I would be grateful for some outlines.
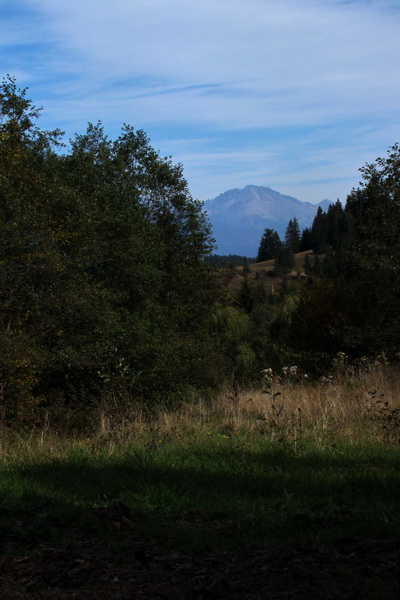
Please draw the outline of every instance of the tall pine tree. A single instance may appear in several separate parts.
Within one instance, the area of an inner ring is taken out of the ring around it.
[[[278,234],[276,231],[270,228],[266,228],[261,239],[258,251],[257,262],[260,262],[268,260],[274,259],[277,252],[282,246],[282,243]]]
[[[290,220],[286,229],[284,241],[285,248],[289,250],[293,253],[299,252],[300,238],[300,231],[297,219],[295,217]]]

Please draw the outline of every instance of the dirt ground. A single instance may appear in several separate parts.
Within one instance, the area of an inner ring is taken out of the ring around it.
[[[241,548],[231,551],[204,551],[198,552],[172,551],[169,546],[159,542],[149,545],[135,543],[130,549],[108,550],[97,537],[86,534],[74,541],[68,548],[52,547],[39,543],[25,545],[19,540],[2,540],[0,563],[0,600],[20,600],[24,599],[45,600],[61,599],[70,600],[131,600],[135,599],[150,600],[166,599],[183,600],[229,600],[355,599],[400,599],[400,540],[347,540],[326,544],[284,545],[261,549]]]

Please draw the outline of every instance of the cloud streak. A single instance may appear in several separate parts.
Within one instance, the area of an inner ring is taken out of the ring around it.
[[[22,86],[29,85],[34,101],[44,105],[46,125],[63,127],[69,136],[85,127],[86,122],[101,119],[113,137],[123,121],[148,131],[154,146],[183,164],[193,195],[204,200],[232,187],[256,184],[275,186],[279,191],[311,201],[345,196],[359,180],[357,169],[380,154],[400,137],[399,94],[400,12],[395,3],[383,0],[356,1],[324,0],[114,0],[113,4],[100,0],[57,2],[53,0],[26,0],[9,12],[3,11],[0,28],[8,33],[1,38],[1,59]]]

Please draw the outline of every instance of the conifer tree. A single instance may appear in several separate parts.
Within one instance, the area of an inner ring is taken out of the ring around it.
[[[270,228],[266,228],[261,239],[258,251],[257,262],[261,262],[275,258],[276,252],[282,247],[282,243],[278,234],[276,231]]]
[[[389,149],[387,158],[380,158],[360,169],[364,179],[358,189],[352,191],[348,197],[344,213],[338,204],[334,205],[325,217],[321,210],[313,224],[313,233],[318,234],[318,239],[326,244],[329,220],[331,225],[330,234],[337,233],[338,250],[329,250],[326,256],[321,275],[312,287],[303,290],[303,298],[296,316],[293,338],[302,350],[328,354],[343,351],[354,357],[367,355],[376,356],[382,353],[393,360],[398,360],[398,350],[400,343],[399,297],[400,293],[400,147],[396,144]],[[314,275],[319,269],[317,262],[314,266]],[[333,247],[335,241],[331,236]]]
[[[300,241],[299,246],[299,252],[301,252],[314,249],[313,234],[312,236],[311,228],[305,228],[302,232]]]
[[[300,231],[297,219],[295,217],[290,220],[286,229],[284,241],[285,248],[289,249],[293,253],[299,252],[300,238]]]
[[[313,241],[313,250],[319,254],[325,252],[328,245],[327,223],[326,216],[324,212],[321,207],[318,207],[316,216],[313,221],[312,227],[311,229]]]

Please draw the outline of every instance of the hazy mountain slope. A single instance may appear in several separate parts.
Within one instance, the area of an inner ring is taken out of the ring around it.
[[[318,205],[314,205],[283,194],[266,187],[249,185],[242,189],[235,189],[227,191],[204,203],[204,208],[212,225],[213,235],[217,241],[217,254],[236,254],[248,256],[256,256],[260,240],[264,230],[268,227],[274,229],[283,237],[288,223],[290,219],[297,218],[301,230],[311,225],[319,205],[325,210],[330,202],[326,199]]]

